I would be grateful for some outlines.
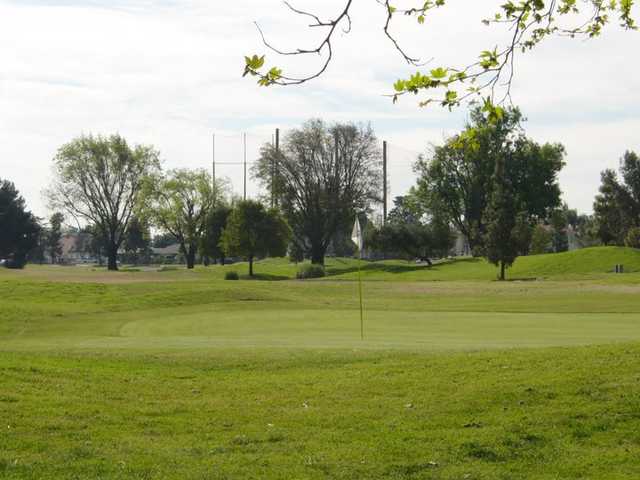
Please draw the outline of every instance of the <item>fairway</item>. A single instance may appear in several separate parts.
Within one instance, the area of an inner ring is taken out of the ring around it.
[[[315,281],[291,281],[295,267],[283,261],[259,262],[256,267],[264,280],[222,281],[226,268],[147,270],[112,273],[90,268],[30,267],[21,272],[0,271],[0,375],[0,417],[7,422],[0,434],[0,478],[279,478],[401,479],[588,478],[638,478],[640,474],[640,385],[637,374],[640,363],[640,284],[638,274],[615,276],[599,270],[507,282],[490,281],[491,268],[476,262],[445,264],[431,270],[400,263],[367,264],[365,272],[365,339],[360,341],[357,284],[351,280],[354,262],[336,259],[330,265],[331,277]],[[464,280],[463,269],[486,275],[485,280]]]

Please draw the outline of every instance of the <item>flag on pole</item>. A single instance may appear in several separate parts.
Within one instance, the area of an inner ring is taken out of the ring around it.
[[[357,216],[356,217],[351,238],[352,240],[358,247],[360,258],[362,258],[363,242],[363,236],[361,227],[360,222]]]
[[[362,231],[360,223],[357,214],[356,217],[352,233],[351,239],[358,247],[359,252],[358,269],[359,296],[360,314],[361,339],[364,339],[363,305],[362,292],[361,267],[361,263],[364,243]]]

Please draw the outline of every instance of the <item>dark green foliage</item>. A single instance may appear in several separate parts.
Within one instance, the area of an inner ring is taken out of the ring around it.
[[[520,256],[524,256],[528,255],[530,251],[533,232],[533,228],[530,223],[529,218],[526,212],[520,212],[516,217],[516,221],[513,233],[514,241],[516,242],[518,254]]]
[[[227,256],[243,256],[249,261],[249,275],[253,277],[253,262],[256,257],[273,256],[284,256],[291,234],[288,224],[279,212],[274,209],[267,210],[262,204],[249,200],[237,202],[228,218],[227,224],[222,234],[221,243],[222,248]]]
[[[51,217],[49,221],[49,228],[47,232],[46,244],[47,250],[51,258],[51,263],[56,264],[60,255],[62,254],[62,246],[60,242],[62,237],[62,225],[64,221],[64,215],[60,212],[56,212]]]
[[[558,175],[564,165],[565,148],[559,144],[539,144],[527,138],[521,125],[523,117],[517,108],[507,109],[499,121],[490,123],[484,115],[481,108],[477,107],[471,113],[471,121],[461,133],[451,138],[442,146],[435,147],[429,157],[420,159],[416,165],[416,170],[419,176],[416,194],[423,202],[444,215],[467,239],[472,250],[478,253],[484,252],[484,243],[488,222],[488,209],[493,187],[492,179],[498,161],[504,162],[505,177],[511,186],[515,212],[525,212],[530,225],[538,218],[546,218],[551,210],[560,205],[560,191]]]
[[[298,270],[296,274],[296,279],[306,279],[321,278],[325,276],[326,274],[324,266],[319,264],[306,264],[301,266]]]
[[[620,180],[614,171],[609,169],[602,172],[600,189],[594,203],[594,213],[597,226],[597,234],[603,244],[623,245],[628,231],[634,227],[640,226],[640,159],[637,154],[631,151],[626,151],[621,161],[620,172]]]
[[[486,256],[488,261],[500,267],[500,280],[505,280],[505,270],[512,265],[518,255],[518,239],[516,235],[516,215],[514,197],[511,184],[505,175],[504,160],[498,159],[493,180],[493,190],[487,210],[487,233],[485,239]]]
[[[270,144],[264,146],[259,160],[252,173],[266,188],[273,192],[296,238],[314,263],[323,263],[328,248],[332,242],[337,240],[336,247],[340,249],[347,244],[342,241],[349,235],[355,211],[365,211],[371,203],[379,201],[381,181],[379,163],[380,153],[375,135],[371,128],[352,124],[336,124],[330,127],[320,120],[307,121],[300,129],[293,130],[285,139],[279,152]]]
[[[640,227],[632,227],[628,232],[625,239],[625,245],[632,248],[640,249]]]
[[[207,216],[205,228],[200,244],[200,251],[201,255],[216,260],[220,260],[220,263],[224,265],[225,259],[224,252],[220,245],[222,233],[226,225],[229,216],[232,210],[229,206],[221,204],[211,210]]]
[[[224,276],[225,280],[239,280],[239,275],[237,271],[227,271]]]
[[[0,259],[8,260],[7,266],[13,268],[23,268],[27,261],[27,254],[37,246],[41,228],[36,218],[30,211],[26,210],[26,203],[12,182],[0,179]]]
[[[292,241],[289,246],[289,256],[290,262],[294,263],[298,263],[304,261],[304,251],[298,242]]]

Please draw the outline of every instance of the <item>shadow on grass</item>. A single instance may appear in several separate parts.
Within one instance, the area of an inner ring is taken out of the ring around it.
[[[255,273],[253,276],[245,275],[240,276],[241,280],[269,281],[280,281],[289,280],[292,278],[284,275],[278,275],[262,273]]]
[[[361,269],[362,273],[378,273],[401,274],[409,272],[418,272],[423,271],[438,272],[447,267],[456,264],[478,263],[483,260],[476,258],[466,258],[462,259],[445,260],[434,263],[432,266],[421,264],[417,264],[410,262],[406,262],[406,264],[391,264],[364,260]],[[339,263],[344,263],[346,267],[335,266],[326,269],[328,276],[334,276],[358,272],[358,267],[343,261]]]

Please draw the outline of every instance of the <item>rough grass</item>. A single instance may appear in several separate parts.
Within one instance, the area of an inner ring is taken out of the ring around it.
[[[3,479],[118,478],[171,479],[232,478],[255,479],[419,479],[634,479],[640,477],[640,383],[638,377],[639,346],[615,346],[429,355],[379,351],[260,351],[216,350],[204,355],[76,354],[50,354],[0,353],[1,392],[0,475]]]

